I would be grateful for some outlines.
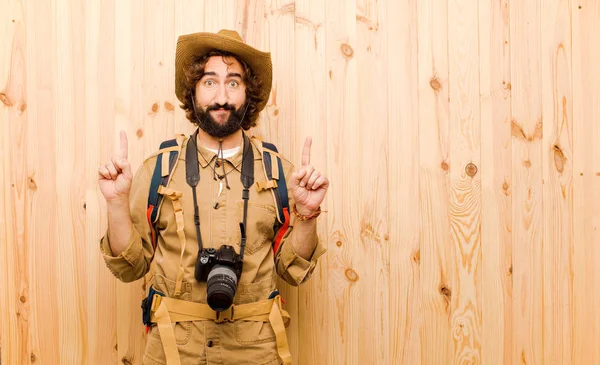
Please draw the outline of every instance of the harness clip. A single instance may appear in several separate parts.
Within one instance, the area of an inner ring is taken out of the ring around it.
[[[216,316],[215,321],[217,323],[231,322],[232,323],[234,322],[233,317],[234,319],[234,305],[231,306],[231,307],[224,311],[220,312],[216,312]]]

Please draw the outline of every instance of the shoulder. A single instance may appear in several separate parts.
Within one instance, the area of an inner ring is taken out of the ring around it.
[[[185,149],[187,145],[189,138],[182,134],[176,134],[173,138],[165,140],[159,144],[158,149],[153,152],[145,158],[140,169],[143,170],[150,175],[154,172],[157,161],[160,155],[167,153],[170,153],[174,151],[178,151],[179,153],[178,159],[184,158],[185,154]]]
[[[286,173],[286,175],[294,168],[293,163],[285,156],[281,152],[277,145],[271,142],[263,141],[255,136],[250,139],[254,147],[257,152],[258,150],[261,160],[264,152],[269,153],[273,157],[277,157],[281,160],[283,169]]]

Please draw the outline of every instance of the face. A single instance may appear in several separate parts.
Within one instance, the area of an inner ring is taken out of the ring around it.
[[[195,93],[199,127],[213,137],[222,138],[239,130],[245,116],[246,86],[243,80],[243,68],[235,58],[231,57],[214,56],[209,58],[206,64],[203,77],[196,84]]]

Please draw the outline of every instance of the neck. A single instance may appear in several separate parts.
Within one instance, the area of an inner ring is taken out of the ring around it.
[[[229,149],[237,147],[241,145],[243,140],[242,137],[242,129],[240,129],[234,133],[223,138],[222,139],[216,138],[208,134],[201,129],[199,129],[198,136],[198,144],[210,149],[216,150],[219,149],[219,145],[220,139],[222,142],[222,149]]]

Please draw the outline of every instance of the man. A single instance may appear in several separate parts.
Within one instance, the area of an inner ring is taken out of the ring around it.
[[[107,266],[116,277],[127,283],[142,278],[153,264],[152,290],[146,303],[150,327],[143,364],[291,364],[284,325],[289,320],[275,287],[277,274],[292,285],[299,285],[309,278],[319,258],[326,250],[316,234],[316,220],[329,185],[329,180],[310,165],[311,138],[307,138],[302,155],[302,167],[294,171],[292,164],[255,139],[250,139],[244,131],[256,125],[258,114],[266,105],[271,89],[272,68],[270,55],[248,46],[235,31],[222,30],[216,34],[196,33],[179,37],[176,52],[176,94],[189,120],[199,127],[192,136],[178,138],[176,148],[168,147],[144,161],[134,176],[127,160],[127,137],[122,131],[120,154],[99,168],[99,186],[107,203],[109,228],[101,241],[101,250]],[[153,206],[148,204],[154,172],[162,166],[157,176],[164,178],[158,192],[163,197],[153,231],[149,222]],[[167,159],[179,146],[181,150],[175,159]]]

